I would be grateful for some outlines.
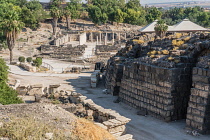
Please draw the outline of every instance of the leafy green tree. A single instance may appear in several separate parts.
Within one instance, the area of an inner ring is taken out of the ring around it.
[[[150,23],[157,19],[160,19],[162,15],[162,12],[158,9],[155,7],[151,7],[147,9],[147,13],[148,12],[146,16],[146,19],[148,23]]]
[[[159,20],[155,26],[154,28],[156,35],[157,35],[161,38],[163,38],[165,35],[168,29],[168,26],[165,24],[164,20]]]
[[[57,26],[58,18],[62,17],[61,16],[61,12],[62,14],[61,9],[61,1],[59,0],[52,0],[51,3],[50,9],[50,13],[53,19],[52,22],[53,30],[53,34],[56,38],[57,29]]]
[[[6,105],[7,104],[13,104],[22,103],[22,100],[17,97],[17,95],[16,91],[12,89],[7,85],[8,75],[8,66],[7,68],[6,64],[3,59],[0,58],[0,104]]]
[[[66,7],[65,7],[63,11],[63,15],[65,16],[67,25],[67,28],[70,29],[70,23],[71,19],[75,19],[79,18],[82,7],[81,0],[70,0],[70,2],[68,2]]]
[[[24,25],[24,23],[20,20],[20,16],[21,10],[19,6],[16,6],[11,3],[1,3],[0,6],[0,29],[3,31],[6,38],[7,44],[10,51],[10,63],[12,62],[13,58],[13,51],[12,51],[15,45],[15,42],[17,38],[18,34],[21,30]]]
[[[25,6],[27,4],[27,0],[16,0],[15,5],[17,5],[21,7]]]
[[[106,13],[102,13],[101,9],[97,6],[93,5],[89,5],[88,8],[89,17],[92,19],[93,23],[97,25],[102,23],[106,23],[108,19],[108,15],[107,17]]]
[[[127,9],[126,13],[127,15],[125,19],[125,22],[131,24],[135,24],[138,19],[141,15],[141,12],[140,11],[136,11],[133,9]]]
[[[39,27],[39,23],[44,20],[45,16],[46,18],[46,13],[42,7],[42,6],[38,0],[31,0],[22,7],[22,13],[21,18],[23,22],[24,22],[26,27],[28,27],[32,29],[37,29]]]
[[[124,13],[121,9],[117,9],[115,13],[114,14],[114,21],[118,23],[118,24],[124,22],[125,16],[126,18],[126,13]]]
[[[132,9],[136,11],[140,10],[141,6],[140,4],[140,0],[129,0],[127,4],[126,5],[127,8]]]

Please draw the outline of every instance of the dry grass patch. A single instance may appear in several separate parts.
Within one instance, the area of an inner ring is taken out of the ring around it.
[[[72,132],[73,135],[77,137],[76,139],[81,140],[116,140],[108,131],[94,124],[93,123],[93,122],[87,120],[82,118],[80,118],[75,122],[74,127],[75,127],[73,131]]]
[[[35,120],[34,118],[27,117],[25,118],[13,118],[9,121],[5,121],[4,119],[0,120],[0,122],[3,122],[3,126],[1,127],[0,128],[0,137],[8,137],[9,139],[16,140],[36,140],[40,139],[40,140],[45,138],[45,134],[48,133],[53,133],[53,139],[60,140],[64,140],[69,137],[64,135],[64,132],[58,129],[57,129],[51,125],[44,123],[40,121]]]

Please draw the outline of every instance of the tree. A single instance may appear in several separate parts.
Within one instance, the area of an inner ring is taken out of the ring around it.
[[[106,23],[108,19],[108,17],[106,13],[102,13],[101,9],[97,6],[93,5],[89,5],[88,7],[88,11],[89,15],[92,20],[92,22],[96,25],[103,23]]]
[[[133,9],[127,9],[126,13],[127,15],[125,19],[125,22],[131,24],[135,24],[138,19],[140,18],[141,14],[141,12],[140,11],[136,11]]]
[[[127,4],[126,3],[126,7],[134,10],[137,11],[141,8],[140,1],[141,0],[129,0]]]
[[[151,7],[147,9],[148,13],[147,12],[146,19],[148,23],[154,22],[153,21],[161,18],[162,14],[160,10],[159,10],[155,7]]]
[[[26,27],[28,27],[32,29],[37,29],[39,27],[39,23],[44,20],[44,19],[46,15],[46,13],[42,7],[42,6],[38,0],[32,0],[30,1],[22,7],[22,13],[21,18],[23,22],[24,22]]]
[[[156,35],[157,35],[161,38],[163,38],[165,35],[168,29],[168,27],[163,20],[159,20],[155,26],[154,28]]]
[[[66,7],[64,8],[63,13],[66,19],[67,24],[67,28],[70,29],[70,23],[71,19],[75,19],[79,18],[80,15],[80,11],[82,7],[81,2],[81,0],[70,0],[70,2],[68,2]]]
[[[5,3],[0,4],[0,29],[3,31],[6,38],[7,43],[10,53],[10,63],[12,62],[13,58],[13,49],[15,45],[15,42],[17,38],[18,34],[24,25],[24,23],[20,20],[20,16],[21,10],[19,6],[16,6],[11,3],[9,3],[5,2]]]
[[[114,21],[118,23],[118,24],[124,22],[125,16],[126,18],[126,13],[122,12],[122,10],[121,9],[117,9],[115,13],[114,14]]]
[[[17,95],[16,91],[12,89],[7,85],[8,75],[8,66],[7,68],[6,64],[3,59],[0,59],[0,104],[6,105],[7,104],[11,104],[22,103],[22,102],[17,96]]]
[[[50,13],[53,19],[52,23],[53,29],[53,33],[54,37],[56,37],[57,27],[58,18],[61,17],[61,10],[60,5],[61,7],[61,1],[59,0],[52,0],[51,3],[50,9]]]

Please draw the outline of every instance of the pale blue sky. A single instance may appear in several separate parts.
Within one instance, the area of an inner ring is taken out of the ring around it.
[[[140,0],[141,4],[155,3],[159,3],[168,2],[174,2],[187,1],[210,1],[210,0]],[[42,2],[48,2],[51,0],[39,0]],[[85,2],[85,0],[81,0],[84,2]]]

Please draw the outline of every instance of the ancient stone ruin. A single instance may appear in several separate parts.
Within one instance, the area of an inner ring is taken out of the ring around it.
[[[17,93],[22,96],[34,96],[35,98],[35,102],[41,102],[45,103],[45,102],[49,103],[50,102],[48,98],[56,100],[61,102],[63,104],[59,104],[62,108],[74,114],[79,117],[85,118],[89,120],[94,121],[95,124],[105,129],[109,132],[119,140],[133,140],[133,135],[129,134],[126,134],[126,129],[125,125],[131,120],[121,115],[115,111],[110,109],[106,109],[94,103],[91,99],[87,99],[87,97],[82,95],[82,94],[67,90],[59,90],[60,84],[49,85],[49,87],[47,87],[43,88],[43,85],[39,84],[35,85],[21,85],[17,84],[19,85],[16,89]]]
[[[204,134],[210,134],[210,92],[209,94],[210,78],[209,62],[210,54],[210,38],[209,34],[196,34],[192,35],[185,33],[178,35],[171,35],[163,39],[151,39],[155,41],[144,42],[137,40],[132,40],[127,43],[126,47],[120,50],[115,56],[111,57],[107,64],[107,69],[105,83],[108,92],[116,96],[119,96],[120,101],[140,110],[141,114],[148,114],[166,121],[170,121],[182,119],[186,119],[186,128],[190,130],[194,130]]]

